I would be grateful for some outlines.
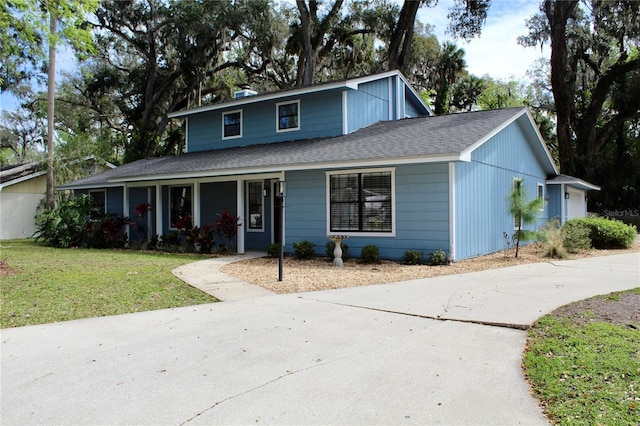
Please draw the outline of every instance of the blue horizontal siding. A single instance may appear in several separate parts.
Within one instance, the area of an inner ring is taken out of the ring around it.
[[[231,107],[227,110],[220,110],[200,113],[188,117],[187,151],[193,152],[232,147],[301,139],[336,136],[342,134],[342,96],[340,91],[326,91],[328,92],[313,93],[297,97],[284,97],[277,100],[266,101],[245,105],[241,107]],[[276,103],[300,100],[300,130],[277,133],[276,128]],[[242,137],[222,140],[222,113],[239,109],[243,110]]]
[[[449,250],[449,230],[448,169],[446,164],[432,164],[430,165],[409,165],[397,167],[395,176],[396,188],[396,237],[360,237],[354,236],[345,241],[352,256],[359,256],[362,247],[373,243],[378,247],[383,258],[400,259],[407,249],[423,251],[425,255],[437,249]],[[293,242],[308,240],[314,242],[317,254],[324,254],[324,247],[327,241],[326,234],[327,225],[326,210],[326,175],[324,171],[303,171],[299,172],[287,172],[288,194],[286,201],[286,251],[293,252]]]

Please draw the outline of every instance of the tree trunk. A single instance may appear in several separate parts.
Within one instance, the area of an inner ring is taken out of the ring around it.
[[[50,25],[49,52],[48,87],[47,98],[47,119],[48,123],[47,146],[47,166],[46,183],[45,206],[50,209],[54,207],[55,203],[54,192],[54,139],[54,135],[55,87],[56,43],[55,37],[56,37],[57,18],[53,12],[49,9]]]
[[[402,73],[406,72],[409,60],[414,30],[414,25],[417,12],[422,2],[420,1],[405,0],[402,7],[398,21],[391,38],[389,45],[389,56],[387,68],[390,70],[399,69]]]
[[[545,0],[544,9],[551,31],[551,60],[550,58],[552,91],[556,108],[558,148],[559,152],[560,170],[566,174],[575,174],[574,148],[571,127],[571,115],[573,108],[573,90],[569,89],[575,85],[575,73],[570,71],[567,63],[568,59],[566,33],[567,21],[574,13],[578,4],[578,0]]]
[[[301,27],[303,42],[303,51],[299,60],[304,62],[302,79],[299,75],[299,84],[304,87],[313,84],[315,68],[315,50],[312,45],[311,40],[312,35],[311,20],[309,9],[304,1],[298,0],[296,3],[300,13]]]

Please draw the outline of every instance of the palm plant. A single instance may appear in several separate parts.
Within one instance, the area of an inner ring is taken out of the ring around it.
[[[528,200],[526,188],[520,178],[513,181],[513,188],[507,198],[509,212],[514,219],[516,242],[516,246],[515,257],[518,257],[520,241],[524,241],[532,239],[535,235],[534,231],[522,229],[524,225],[532,224],[536,222],[538,215],[544,204],[543,198],[536,198],[532,200]]]

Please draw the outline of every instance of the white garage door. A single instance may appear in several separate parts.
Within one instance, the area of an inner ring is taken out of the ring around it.
[[[568,188],[567,191],[570,194],[567,205],[567,219],[577,218],[586,216],[586,208],[585,195],[584,191]]]

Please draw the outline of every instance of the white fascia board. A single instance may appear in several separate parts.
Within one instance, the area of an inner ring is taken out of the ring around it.
[[[538,141],[544,150],[547,158],[553,169],[555,174],[557,175],[560,173],[553,159],[552,155],[547,146],[532,115],[528,107],[525,110],[531,125],[535,131],[537,136]]]
[[[214,179],[218,177],[243,175],[272,173],[290,171],[300,171],[339,168],[352,167],[358,168],[365,167],[383,167],[408,164],[420,164],[457,161],[462,161],[459,155],[435,155],[433,156],[407,157],[392,159],[360,160],[348,160],[336,162],[327,162],[307,164],[273,165],[257,167],[240,168],[223,170],[214,170],[185,173],[178,173],[163,175],[153,175],[114,179],[109,182],[122,184],[126,183],[131,186],[138,182],[177,180],[210,178]]]
[[[237,174],[222,176],[211,176],[195,178],[191,177],[185,177],[177,179],[170,179],[160,178],[155,180],[137,181],[131,182],[127,184],[127,188],[146,187],[157,185],[178,185],[185,184],[185,182],[202,184],[233,181],[240,180],[256,180],[281,179],[283,173],[278,171],[279,172],[274,172],[255,174]]]
[[[510,118],[494,129],[483,137],[472,144],[466,148],[461,152],[461,158],[464,158],[464,161],[471,161],[471,153],[490,139],[496,135],[516,120],[526,112],[524,108],[520,110]]]
[[[585,190],[593,190],[600,191],[601,187],[576,178],[577,179],[571,180],[565,180],[559,181],[547,180],[545,183],[548,185],[564,185],[575,188]]]
[[[425,109],[433,115],[432,111],[428,107],[422,100],[419,95],[400,72],[396,70],[392,70],[383,73],[360,77],[342,81],[295,89],[285,91],[275,92],[270,94],[251,96],[242,98],[219,104],[213,104],[179,111],[171,112],[166,115],[170,118],[177,118],[204,112],[230,108],[252,103],[266,101],[304,94],[344,88],[353,90],[357,90],[360,84],[395,76],[399,76],[405,84],[415,96],[417,101],[423,105]]]
[[[47,171],[42,171],[34,173],[24,176],[23,177],[0,184],[0,191],[1,189],[6,187],[24,182],[41,176],[47,173],[45,172]]]
[[[57,186],[56,190],[73,190],[96,189],[120,187],[125,186],[125,181],[121,182],[115,183],[110,182],[97,184],[86,184],[65,186],[64,188],[58,187]]]
[[[460,156],[462,161],[470,162],[472,152],[503,130],[522,116],[526,115],[537,136],[537,141],[544,150],[547,159],[556,176],[559,172],[545,143],[533,118],[528,109],[524,107],[510,118],[494,129],[482,138],[472,144],[461,152]]]

